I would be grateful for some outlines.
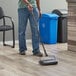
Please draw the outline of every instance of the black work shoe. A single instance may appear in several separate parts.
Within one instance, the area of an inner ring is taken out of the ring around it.
[[[22,55],[25,55],[25,51],[23,51],[18,54]]]
[[[42,57],[44,55],[40,52],[33,54],[35,56]]]

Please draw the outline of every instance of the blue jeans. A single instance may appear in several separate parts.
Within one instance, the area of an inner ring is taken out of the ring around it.
[[[19,45],[19,50],[20,52],[25,51],[27,50],[26,41],[26,28],[28,20],[29,18],[31,30],[32,34],[32,46],[33,50],[32,51],[34,54],[40,52],[39,47],[39,38],[38,34],[39,36],[38,31],[38,26],[36,26],[31,13],[27,8],[19,8],[18,11],[18,16],[19,22],[18,31]],[[38,25],[39,16],[38,15],[38,9],[37,8],[33,8],[33,12],[35,17],[35,19]]]

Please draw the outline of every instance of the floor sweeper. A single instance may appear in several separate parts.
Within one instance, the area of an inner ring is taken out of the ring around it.
[[[39,63],[41,65],[54,65],[58,64],[58,62],[57,58],[53,55],[48,55],[45,48],[43,43],[40,44],[42,45],[44,52],[45,56],[44,56],[40,58]],[[35,17],[33,11],[30,13],[32,14],[35,25],[37,26],[37,21],[36,23]],[[39,34],[39,38],[40,38],[40,34]],[[39,33],[39,30],[38,32]]]

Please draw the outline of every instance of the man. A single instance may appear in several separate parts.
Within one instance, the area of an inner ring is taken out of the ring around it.
[[[18,4],[19,4],[18,12],[19,22],[18,31],[19,29],[18,33],[19,41],[19,51],[20,55],[25,55],[26,49],[27,51],[26,40],[26,33],[25,35],[26,30],[27,22],[29,18],[31,28],[32,36],[32,45],[33,51],[32,49],[33,55],[41,57],[42,55],[41,51],[40,53],[39,44],[39,39],[38,28],[39,27],[35,25],[34,19],[33,21],[32,11],[35,17],[35,22],[36,20],[37,24],[38,25],[38,20],[41,14],[40,7],[40,0],[19,0]]]

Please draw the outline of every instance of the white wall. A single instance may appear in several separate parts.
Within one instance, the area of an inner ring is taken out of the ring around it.
[[[52,11],[52,10],[57,8],[58,9],[67,9],[67,4],[66,0],[41,0],[41,4],[42,12],[48,12]]]
[[[15,25],[15,30],[16,40],[18,38],[17,34],[18,36],[18,16],[17,12],[18,6],[18,0],[0,0],[0,6],[3,7],[5,14],[11,16],[13,18]],[[58,9],[67,9],[67,5],[66,0],[41,0],[41,7],[42,13],[49,12],[53,11],[52,10],[57,8]],[[27,32],[27,38],[28,38],[32,37],[29,35],[31,35],[30,31],[30,27],[28,25],[27,29],[29,29]],[[10,32],[8,37],[8,35],[7,33],[7,39],[10,40],[12,39],[10,38],[9,37],[10,35],[11,37],[11,33]],[[2,36],[1,38],[2,34],[0,34],[0,40],[2,40]]]
[[[3,8],[5,15],[11,16],[13,18],[15,25],[15,32],[16,38],[17,40],[17,36],[18,26],[18,20],[17,16],[18,18],[17,13],[17,8],[18,8],[17,4],[18,0],[0,0],[0,6]],[[6,32],[6,36],[7,34],[6,38],[7,40],[11,40],[12,39],[11,35],[12,37],[11,33],[12,34],[11,32]],[[2,39],[2,33],[0,33],[0,42]]]

